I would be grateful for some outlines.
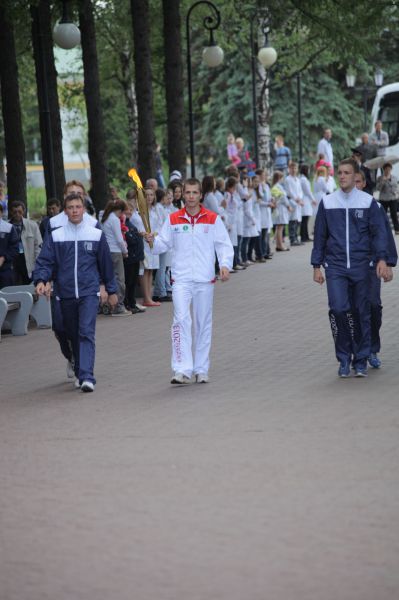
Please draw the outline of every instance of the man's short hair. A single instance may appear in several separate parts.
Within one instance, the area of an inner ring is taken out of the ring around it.
[[[84,194],[86,194],[86,190],[84,184],[77,180],[73,180],[66,182],[63,192],[65,195],[69,187],[73,185],[74,186],[80,187],[83,191]]]
[[[338,166],[344,165],[348,165],[352,166],[354,174],[356,174],[360,172],[360,168],[358,163],[352,158],[347,158],[340,161]]]
[[[200,192],[201,192],[201,182],[196,178],[189,178],[185,180],[183,186],[183,193],[185,190],[187,185],[197,185]]]
[[[82,205],[85,206],[85,204],[84,200],[80,195],[75,192],[72,193],[67,195],[64,200],[64,208],[66,208],[68,203],[74,200],[78,200],[81,201]]]
[[[12,209],[20,207],[24,208],[23,209],[24,214],[26,214],[26,206],[24,203],[24,202],[17,200],[13,200],[8,206],[9,211],[12,211]]]
[[[58,198],[50,198],[47,202],[47,207],[54,206],[61,207],[61,203]]]

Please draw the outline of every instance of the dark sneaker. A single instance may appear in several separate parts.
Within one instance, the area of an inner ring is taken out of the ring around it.
[[[95,391],[94,390],[94,384],[90,381],[83,381],[80,387],[82,391],[83,392],[87,393]]]
[[[350,376],[350,363],[348,362],[341,362],[339,368],[338,372],[338,376],[342,378],[346,378]]]
[[[368,376],[367,367],[357,366],[355,368],[355,377],[361,378],[362,377],[366,377]]]
[[[372,368],[377,369],[381,367],[381,362],[376,353],[371,353],[368,359],[369,364]]]

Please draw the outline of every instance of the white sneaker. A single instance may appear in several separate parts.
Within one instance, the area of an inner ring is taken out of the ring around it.
[[[66,369],[66,373],[68,378],[73,378],[75,377],[74,368],[74,364],[73,362],[68,360],[67,363]]]
[[[171,384],[189,384],[191,381],[191,379],[184,374],[182,373],[175,373],[171,380]]]
[[[205,373],[200,373],[196,375],[196,383],[207,383],[209,382],[209,378],[207,374]]]
[[[146,306],[145,308],[143,305],[136,302],[136,307],[137,307],[143,312],[147,311],[146,310]]]
[[[74,382],[74,386],[76,389],[80,389],[80,383],[78,378],[75,378]]]
[[[94,390],[94,385],[92,382],[88,381],[83,381],[80,387],[83,393],[84,392],[93,392]]]

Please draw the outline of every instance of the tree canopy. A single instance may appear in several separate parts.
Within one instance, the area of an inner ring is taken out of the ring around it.
[[[221,67],[209,69],[202,63],[202,47],[208,43],[209,35],[203,27],[203,20],[209,11],[206,6],[198,6],[192,13],[190,24],[192,54],[196,155],[202,171],[220,173],[226,162],[226,136],[231,131],[243,137],[251,148],[253,141],[250,28],[251,20],[258,24],[265,17],[268,24],[268,42],[278,51],[278,59],[267,80],[270,104],[269,117],[272,136],[282,132],[293,151],[298,156],[297,105],[295,78],[299,71],[302,77],[302,116],[305,159],[313,160],[317,141],[324,126],[332,126],[337,157],[345,156],[362,131],[362,97],[345,89],[345,72],[349,66],[357,70],[360,85],[370,84],[375,66],[383,67],[386,82],[399,80],[399,62],[396,58],[399,42],[397,25],[399,17],[397,0],[359,1],[349,4],[344,0],[217,0],[222,21],[220,27],[215,33],[217,43],[224,48],[225,58]],[[135,95],[136,75],[133,58],[133,38],[130,0],[93,0],[102,106],[110,182],[126,187],[129,182],[125,173],[137,158],[137,99]],[[25,0],[7,2],[14,23],[20,84],[21,107],[27,159],[32,160],[40,156],[36,87],[29,24],[29,3]],[[167,118],[164,75],[165,43],[174,44],[173,36],[165,40],[163,31],[162,4],[159,0],[149,0],[151,61],[154,117],[154,138],[161,144],[163,162],[167,166]],[[70,122],[86,123],[81,64],[76,64],[76,76],[59,79],[59,95],[61,106],[68,111]],[[186,115],[181,131],[188,152],[185,18],[193,0],[181,0],[180,5]],[[60,3],[54,1],[51,5],[53,23],[60,17]],[[70,2],[74,20],[78,22],[78,0]],[[0,152],[4,153],[4,130],[0,121]],[[81,139],[77,153],[84,148],[87,140]]]

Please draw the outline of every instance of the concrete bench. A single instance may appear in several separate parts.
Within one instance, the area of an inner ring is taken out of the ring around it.
[[[28,292],[24,291],[20,292],[6,293],[1,289],[0,294],[1,307],[0,305],[0,332],[3,327],[11,330],[12,334],[16,336],[26,335],[28,331],[29,316],[33,303],[33,296]]]
[[[2,291],[6,293],[23,292],[29,292],[33,298],[33,304],[29,315],[35,320],[38,328],[51,328],[52,324],[51,307],[50,301],[44,296],[40,296],[35,292],[35,288],[33,284],[28,285],[10,286],[2,288]]]

